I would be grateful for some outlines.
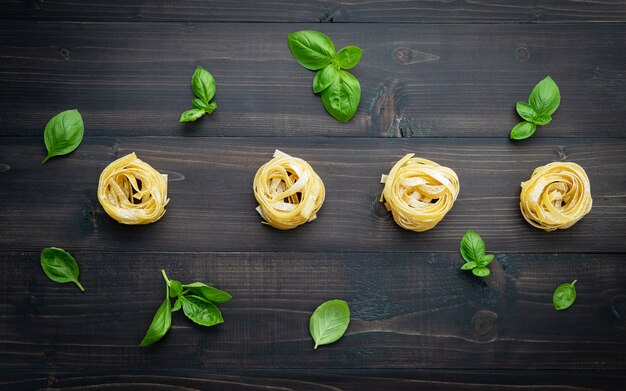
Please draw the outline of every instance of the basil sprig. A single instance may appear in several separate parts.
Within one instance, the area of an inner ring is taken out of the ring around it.
[[[333,42],[323,33],[311,30],[303,30],[289,34],[288,43],[292,54],[298,63],[309,70],[317,71],[312,86],[314,93],[321,93],[322,103],[329,114],[341,122],[347,122],[355,115],[360,101],[361,93],[361,87],[356,77],[342,69],[350,69],[357,65],[362,55],[362,50],[356,46],[347,46],[336,52]]]
[[[84,125],[83,120],[78,110],[74,109],[61,112],[53,117],[47,124],[44,131],[44,142],[48,152],[47,157],[42,161],[42,165],[48,161],[51,157],[68,154],[76,149],[82,141],[84,134]]]
[[[67,252],[61,248],[49,247],[42,250],[40,257],[40,262],[43,270],[47,277],[53,281],[60,283],[65,283],[72,282],[76,284],[81,291],[85,290],[78,280],[79,270],[76,260]]]
[[[310,318],[309,329],[311,335],[315,343],[314,349],[317,349],[318,346],[333,343],[342,337],[347,329],[350,321],[350,313],[348,305],[344,300],[331,300],[319,305]]]
[[[558,286],[555,290],[553,294],[553,304],[555,309],[560,311],[569,308],[574,302],[576,298],[576,290],[574,286],[577,280],[572,281],[574,282],[569,283],[565,283]]]
[[[191,84],[192,91],[198,97],[192,100],[192,105],[193,109],[185,111],[181,115],[179,122],[191,122],[197,120],[205,114],[210,114],[215,110],[217,106],[215,102],[210,102],[215,95],[216,85],[214,77],[206,70],[200,66],[198,66],[192,77]]]
[[[467,230],[462,239],[460,245],[460,252],[465,262],[461,267],[462,270],[472,270],[473,275],[480,277],[485,277],[491,274],[491,272],[486,266],[493,260],[494,256],[493,254],[485,254],[485,244],[479,234],[471,230]]]
[[[517,102],[516,107],[517,112],[525,121],[519,123],[511,130],[510,139],[520,140],[525,139],[533,135],[536,130],[537,126],[547,125],[552,119],[552,115],[559,107],[561,98],[559,88],[549,75],[536,85],[530,94],[528,103],[522,102]]]
[[[170,280],[167,276],[164,270],[160,270],[166,283],[166,294],[165,299],[155,314],[146,334],[142,341],[140,342],[140,346],[145,347],[161,339],[171,327],[171,323],[172,313],[182,308],[185,315],[194,322],[200,325],[208,327],[223,323],[223,318],[215,303],[224,303],[233,297],[226,292],[199,282],[195,282],[190,284],[183,284],[176,280]],[[175,299],[174,305],[170,304],[172,299]]]

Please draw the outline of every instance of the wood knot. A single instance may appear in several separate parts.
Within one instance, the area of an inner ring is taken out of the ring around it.
[[[98,225],[98,217],[99,211],[95,204],[91,200],[87,200],[82,210],[83,218],[89,222],[92,227],[94,231],[97,231]]]
[[[377,134],[386,135],[388,132],[395,118],[396,104],[395,94],[396,86],[396,81],[392,81],[379,87],[369,109],[371,123]]]
[[[12,168],[11,167],[10,165],[2,164],[0,162],[0,172],[3,172],[8,171]]]
[[[471,322],[472,329],[471,332],[472,336],[477,340],[482,341],[486,341],[491,340],[495,337],[496,329],[496,322],[498,318],[497,314],[491,311],[487,310],[480,310],[472,317]]]
[[[380,196],[376,196],[371,203],[371,207],[372,213],[377,219],[388,219],[390,214],[386,209],[384,205],[380,200]],[[384,185],[381,184],[381,186],[384,186]],[[382,191],[382,187],[381,188],[381,193]]]
[[[436,61],[440,59],[440,57],[436,55],[405,47],[397,47],[393,52],[393,57],[396,62],[403,65],[407,65],[425,62],[432,61]]]
[[[567,158],[567,153],[564,147],[560,146],[555,150],[555,152],[556,158],[560,161],[565,161]]]
[[[54,376],[50,375],[46,377],[46,379],[49,386],[52,386],[55,382],[56,384],[56,378]]]
[[[530,58],[530,52],[528,46],[525,44],[519,44],[516,50],[515,56],[518,61],[521,62],[525,62],[529,60]]]
[[[323,7],[321,11],[323,11],[318,19],[318,23],[333,23],[337,20],[339,20],[340,13],[341,12],[337,10],[333,10],[327,7]]]
[[[66,61],[70,59],[70,52],[69,50],[65,48],[61,48],[60,51],[60,53],[63,59],[66,60]]]
[[[112,145],[111,150],[111,151],[114,156],[119,156],[119,151],[120,147],[118,143],[116,142]]]
[[[624,315],[626,312],[626,301],[617,298],[610,301],[609,306],[610,313],[611,323],[614,327],[621,329],[626,329],[626,319]]]

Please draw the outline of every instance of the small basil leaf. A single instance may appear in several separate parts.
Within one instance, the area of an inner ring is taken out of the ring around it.
[[[169,283],[169,296],[173,298],[178,296],[182,293],[183,289],[182,285],[179,281],[175,280],[170,280]]]
[[[216,109],[217,105],[215,102],[211,102],[208,106],[206,110],[204,111],[208,114],[210,114]]]
[[[335,48],[330,38],[323,33],[311,30],[303,30],[288,34],[288,44],[292,54],[299,64],[310,70],[317,70],[322,68],[330,63],[335,55]]]
[[[61,112],[53,117],[47,124],[44,131],[44,142],[48,152],[47,157],[42,161],[42,165],[50,158],[54,156],[64,155],[73,151],[79,146],[82,141],[84,133],[84,127],[83,120],[78,110],[73,109]]]
[[[202,100],[198,98],[194,98],[192,101],[192,107],[195,109],[199,109],[204,110],[206,111],[209,106],[208,103],[207,103]]]
[[[462,239],[460,245],[460,252],[463,258],[467,262],[474,262],[479,265],[485,254],[485,245],[482,239],[479,234],[471,230],[467,230]]]
[[[524,102],[517,102],[516,106],[516,110],[517,112],[524,120],[533,122],[533,119],[537,114],[533,107],[530,105]]]
[[[340,122],[347,122],[356,114],[360,100],[361,94],[361,90],[359,82],[353,75],[346,71],[340,70],[339,76],[329,87],[322,91],[321,96],[323,104],[328,113]]]
[[[491,274],[490,270],[488,268],[484,267],[479,267],[472,269],[472,273],[476,276],[481,277],[485,277]]]
[[[519,123],[512,129],[510,134],[510,138],[516,140],[520,140],[528,138],[533,135],[536,129],[536,124],[529,122],[525,121]]]
[[[139,346],[145,347],[161,339],[168,331],[171,325],[172,308],[168,297],[166,298],[159,308],[154,316],[149,328]]]
[[[181,296],[182,300],[182,307],[185,314],[189,319],[198,324],[209,327],[223,322],[222,316],[218,308],[212,303],[196,296]]]
[[[339,51],[335,56],[334,60],[341,68],[346,69],[350,69],[357,65],[362,55],[362,51],[359,47],[355,46],[346,46]]]
[[[317,72],[313,80],[313,89],[314,93],[318,93],[322,91],[335,81],[339,74],[338,68],[333,64],[329,64]]]
[[[78,266],[74,258],[64,250],[56,247],[50,247],[42,250],[40,257],[40,262],[43,270],[47,277],[53,281],[60,283],[65,283],[72,282],[76,284],[82,292],[84,289],[78,280],[79,272]]]
[[[199,282],[194,282],[194,283],[183,285],[183,287],[191,292],[195,295],[215,303],[223,303],[229,301],[232,297],[229,293],[215,288]]]
[[[191,87],[196,96],[208,104],[209,101],[214,97],[216,89],[216,85],[214,77],[205,69],[200,66],[198,66],[192,77]]]
[[[465,262],[461,267],[462,270],[471,270],[477,267],[477,263],[473,262]]]
[[[350,313],[348,305],[344,300],[331,300],[319,305],[310,318],[309,329],[311,335],[315,343],[314,349],[317,349],[318,346],[333,343],[343,336],[348,327],[350,320]]]
[[[567,283],[559,285],[555,290],[553,296],[553,305],[556,310],[563,310],[569,308],[574,302],[576,298],[576,290],[574,285],[577,281],[576,279],[571,283]]]
[[[481,259],[479,263],[481,266],[485,266],[492,262],[494,255],[492,254],[485,254]]]
[[[547,125],[552,119],[552,117],[548,114],[540,114],[536,116],[535,116],[532,121],[537,125]]]
[[[205,110],[201,109],[193,109],[183,112],[180,118],[179,122],[183,123],[184,122],[191,122],[195,121],[201,117],[205,114]]]
[[[182,302],[180,298],[177,298],[172,309],[172,312],[178,311],[181,307],[182,306]]]
[[[557,109],[559,107],[561,98],[559,88],[549,75],[537,84],[532,91],[529,97],[529,103],[535,110],[539,114],[545,114],[552,115]]]

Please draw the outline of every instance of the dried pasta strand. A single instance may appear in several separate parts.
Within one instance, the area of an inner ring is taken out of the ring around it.
[[[265,223],[282,230],[288,230],[315,219],[324,201],[325,195],[325,189],[321,179],[307,162],[299,158],[293,157],[276,149],[273,159],[259,168],[255,176],[253,184],[254,195],[259,205],[256,209],[263,219]]]
[[[553,162],[535,169],[528,181],[521,183],[520,206],[523,217],[533,226],[548,231],[553,231],[557,229],[565,229],[572,226],[588,213],[592,207],[592,201],[589,180],[583,168],[577,164],[569,162]]]
[[[460,187],[458,177],[453,170],[426,159],[413,157],[415,154],[407,154],[394,165],[389,174],[381,176],[381,183],[385,184],[380,200],[385,206],[387,210],[392,212],[393,217],[397,224],[403,228],[417,232],[421,232],[431,229],[436,226],[451,209],[458,195]]]
[[[165,207],[169,201],[167,197],[167,175],[161,174],[149,165],[136,157],[135,152],[114,161],[105,168],[100,176],[98,190],[98,200],[108,215],[120,223],[132,225],[139,224],[148,224],[158,220],[165,214]]]

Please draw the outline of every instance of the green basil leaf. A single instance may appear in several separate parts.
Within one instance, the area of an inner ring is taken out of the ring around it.
[[[167,332],[170,329],[172,312],[171,304],[169,298],[166,298],[159,308],[154,316],[151,324],[139,346],[145,347],[161,339]]]
[[[482,239],[479,234],[471,230],[467,230],[462,239],[460,245],[460,252],[463,258],[467,262],[474,262],[479,265],[485,254],[485,245]]]
[[[533,135],[536,129],[536,125],[531,122],[525,121],[519,123],[512,129],[510,134],[510,138],[516,140],[520,140],[528,138]]]
[[[334,60],[341,68],[346,69],[350,69],[357,65],[362,55],[362,51],[359,47],[355,46],[346,46],[339,51],[335,56]]]
[[[169,296],[173,298],[178,296],[182,293],[183,289],[183,286],[179,281],[175,280],[170,280],[169,283]]]
[[[208,114],[210,114],[216,109],[217,105],[215,102],[211,102],[208,106],[206,110],[204,111]]]
[[[481,259],[479,263],[481,266],[485,266],[492,262],[494,255],[492,254],[485,254]]]
[[[206,111],[209,106],[209,104],[198,98],[194,98],[192,101],[192,107],[195,109],[205,110]]]
[[[201,109],[193,109],[183,112],[180,118],[179,122],[183,123],[184,122],[191,122],[195,121],[201,117],[205,114],[205,110]]]
[[[335,55],[335,48],[330,38],[323,33],[311,30],[303,30],[288,34],[288,44],[292,54],[299,64],[310,70],[317,70],[322,68],[330,63]]]
[[[533,119],[537,114],[533,107],[530,105],[524,102],[517,102],[516,106],[516,110],[517,112],[524,120],[533,122]]]
[[[200,66],[198,66],[192,77],[191,87],[196,96],[208,104],[209,101],[214,97],[216,89],[216,85],[214,77],[205,69]]]
[[[182,302],[180,298],[177,298],[172,309],[172,312],[178,311],[182,306]]]
[[[317,349],[318,346],[333,343],[343,336],[348,327],[350,320],[350,313],[348,305],[344,300],[331,300],[319,305],[310,318],[309,327],[310,333],[315,343],[314,349]]]
[[[42,162],[43,165],[50,158],[54,156],[65,155],[75,150],[81,144],[84,134],[84,127],[83,120],[78,110],[73,109],[61,112],[53,117],[47,124],[44,131],[44,142],[48,152],[47,156]]]
[[[559,107],[561,98],[559,88],[549,75],[537,84],[532,91],[529,97],[529,103],[535,110],[539,114],[545,114],[552,115],[557,109]]]
[[[196,296],[181,296],[182,300],[182,305],[183,311],[188,318],[194,322],[200,325],[209,327],[223,322],[222,316],[218,308],[212,303]]]
[[[339,75],[339,70],[337,66],[333,64],[329,64],[317,72],[313,80],[313,89],[314,93],[318,93],[324,90],[334,82]]]
[[[78,280],[79,272],[78,266],[74,258],[67,252],[61,248],[49,247],[42,250],[40,257],[40,262],[43,270],[47,277],[53,281],[60,283],[65,283],[72,282],[76,284],[82,292],[84,289]]]
[[[199,282],[194,282],[194,283],[183,285],[183,288],[187,289],[195,295],[215,303],[223,303],[229,301],[232,297],[229,293],[215,288]]]
[[[574,302],[576,298],[576,290],[574,285],[577,281],[576,279],[571,283],[567,283],[559,285],[555,290],[553,296],[553,305],[556,310],[563,310],[569,308]]]
[[[552,119],[552,117],[548,114],[540,114],[536,116],[535,116],[532,121],[537,125],[547,125]]]
[[[478,266],[476,262],[465,262],[461,267],[462,270],[471,270]]]
[[[481,277],[485,277],[491,274],[491,272],[488,268],[484,267],[479,267],[472,269],[472,273],[476,276]]]
[[[347,122],[356,114],[360,100],[361,94],[361,90],[359,82],[353,75],[346,71],[340,70],[339,76],[329,87],[322,91],[321,96],[322,101],[325,108],[330,115],[341,122]]]

